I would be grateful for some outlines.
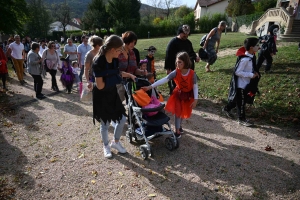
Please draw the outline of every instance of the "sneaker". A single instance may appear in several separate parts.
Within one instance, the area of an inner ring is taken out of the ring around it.
[[[37,96],[36,94],[36,98],[41,100],[46,98],[47,97],[43,94],[38,94]]]
[[[226,116],[232,119],[234,118],[233,114],[229,111],[225,110],[225,106],[224,108],[223,106],[222,111],[223,112],[227,115]]]
[[[126,153],[127,152],[125,148],[122,146],[120,142],[117,142],[117,143],[113,141],[112,141],[110,145],[111,148],[114,148],[118,150],[118,152],[122,153]]]
[[[183,134],[184,133],[184,129],[183,131],[182,127],[179,128],[180,134]]]
[[[249,127],[255,125],[253,123],[246,119],[242,120],[243,119],[239,119],[238,122],[239,124],[244,126]]]
[[[109,145],[107,145],[103,147],[104,155],[105,158],[111,158],[112,156],[111,150]]]
[[[174,135],[175,135],[177,139],[181,138],[181,134],[180,133],[176,133],[175,131]]]

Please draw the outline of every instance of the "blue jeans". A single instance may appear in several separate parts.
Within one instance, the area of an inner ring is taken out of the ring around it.
[[[121,136],[126,120],[126,117],[123,115],[121,120],[116,122],[115,125],[114,134],[114,138],[115,140],[119,140]],[[105,146],[109,144],[108,133],[108,129],[110,125],[110,122],[107,121],[106,124],[101,120],[100,133],[102,137],[102,140]]]

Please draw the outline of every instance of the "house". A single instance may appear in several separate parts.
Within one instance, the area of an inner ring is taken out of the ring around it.
[[[197,20],[201,18],[203,16],[209,14],[221,13],[225,13],[225,10],[228,5],[228,0],[197,0],[196,4],[194,8],[194,12],[195,20]]]
[[[66,27],[66,31],[81,30],[80,24],[81,26],[81,20],[77,18],[73,18],[70,22]],[[61,23],[62,22],[56,21],[50,24],[50,31],[49,31],[50,33],[54,31],[63,31],[63,27]]]

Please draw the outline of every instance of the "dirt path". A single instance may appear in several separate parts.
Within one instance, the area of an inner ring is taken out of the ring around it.
[[[0,134],[0,199],[134,199],[206,199],[300,199],[300,157],[298,132],[292,130],[262,125],[252,128],[239,126],[236,121],[230,120],[221,114],[220,105],[205,99],[200,99],[200,104],[193,112],[192,117],[183,124],[185,133],[180,140],[180,148],[171,152],[164,147],[164,137],[160,137],[151,141],[154,156],[146,161],[141,160],[137,145],[129,144],[123,136],[121,140],[128,152],[124,155],[117,154],[114,150],[112,159],[104,159],[99,129],[99,124],[93,125],[92,120],[92,107],[79,101],[79,95],[75,93],[68,94],[64,92],[54,93],[50,90],[50,77],[45,78],[44,93],[49,97],[41,101],[34,99],[33,82],[30,76],[25,77],[28,84],[20,86],[14,76],[7,87],[11,90],[6,94],[1,93]],[[268,144],[275,150],[269,152],[264,149]],[[9,102],[3,103],[7,97]]]

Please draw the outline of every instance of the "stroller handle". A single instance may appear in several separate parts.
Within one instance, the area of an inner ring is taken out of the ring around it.
[[[162,110],[165,106],[166,105],[161,103],[158,107],[152,108],[141,108],[141,112],[153,112]]]

